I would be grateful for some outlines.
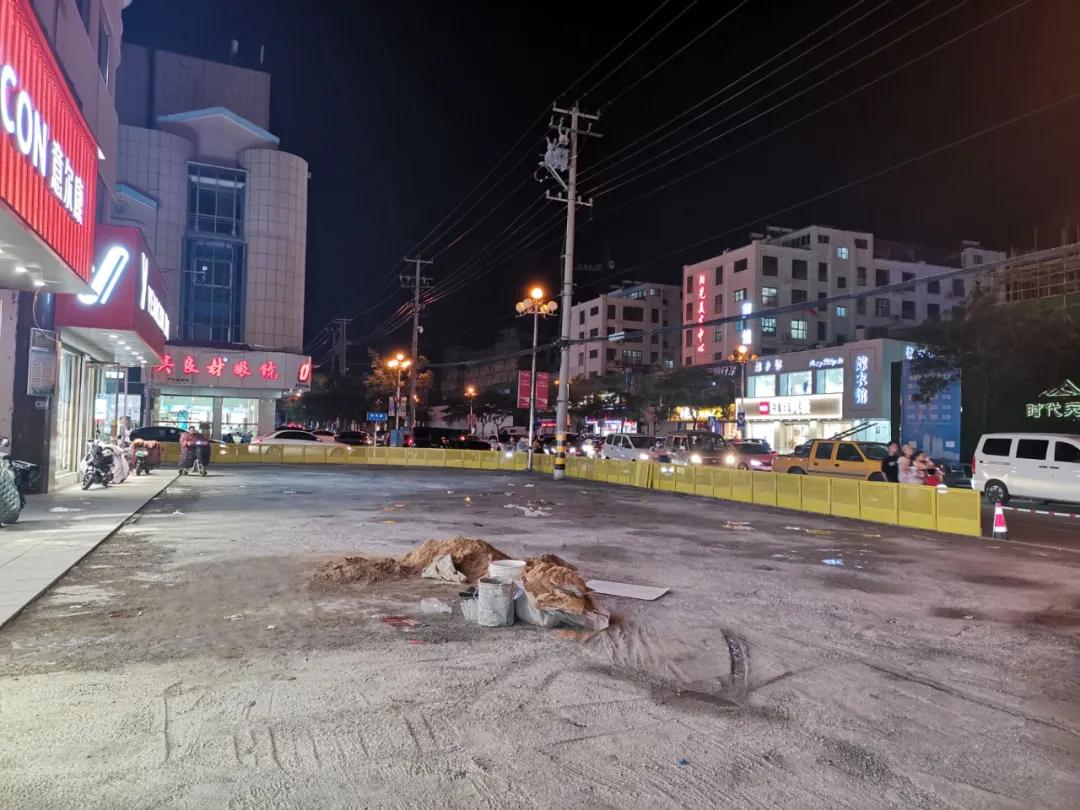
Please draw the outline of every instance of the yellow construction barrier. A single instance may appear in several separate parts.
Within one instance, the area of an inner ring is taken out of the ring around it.
[[[898,520],[899,497],[897,485],[883,482],[859,481],[860,515],[863,519],[883,523],[896,524]]]
[[[656,466],[655,474],[651,482],[652,488],[666,492],[676,492],[676,469],[675,465],[667,464],[660,464]]]
[[[770,506],[777,506],[777,495],[776,474],[769,472],[755,472],[751,474],[752,484],[752,497],[755,504]]]
[[[633,486],[643,488],[652,488],[652,481],[656,478],[658,465],[650,463],[636,463],[626,462],[632,471]]]
[[[775,478],[776,482],[776,505],[782,508],[798,510],[802,509],[802,483],[804,476],[781,474],[776,474]]]
[[[711,467],[700,466],[695,468],[694,475],[694,494],[707,497],[713,497],[714,493],[714,481],[716,470]]]
[[[833,479],[826,477],[819,477],[801,476],[802,503],[801,510],[822,514],[831,514],[831,483]]]
[[[692,465],[674,465],[675,491],[682,494],[695,494],[695,489],[694,478],[696,467]]]
[[[860,481],[856,479],[833,478],[831,484],[831,514],[838,517],[860,518]]]
[[[935,491],[936,501],[936,527],[938,531],[962,534],[977,537],[981,536],[981,493],[975,490],[950,489],[940,492]]]
[[[731,481],[730,485],[731,489],[731,499],[744,502],[753,502],[753,482],[752,477],[757,474],[747,470],[736,470],[730,470]]]
[[[712,497],[722,499],[731,499],[732,495],[732,470],[725,468],[718,468],[713,471],[713,488]]]
[[[937,497],[936,488],[918,484],[898,484],[898,525],[931,530],[936,529]]]

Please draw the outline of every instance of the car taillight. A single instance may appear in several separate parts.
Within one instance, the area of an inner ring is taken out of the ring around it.
[[[976,456],[973,455],[972,462],[972,474],[974,475],[976,471]]]

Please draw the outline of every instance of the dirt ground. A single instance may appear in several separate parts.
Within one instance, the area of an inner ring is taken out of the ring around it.
[[[1080,567],[1077,553],[912,532],[729,503],[518,474],[391,469],[217,468],[209,478],[175,483],[0,633],[0,808],[588,807],[1073,808],[1080,806]],[[452,600],[459,587],[421,581],[360,586],[311,586],[311,571],[333,556],[402,553],[431,537],[482,537],[515,557],[555,552],[593,577],[672,587],[657,603],[605,598],[617,620],[609,631],[590,637],[528,627],[486,629],[418,609],[424,595]]]

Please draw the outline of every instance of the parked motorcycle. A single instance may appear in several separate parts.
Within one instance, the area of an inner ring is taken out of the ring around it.
[[[26,502],[25,494],[35,486],[40,473],[38,465],[28,462],[12,459],[6,449],[9,445],[9,440],[5,438],[0,441],[0,524],[7,523],[11,524],[16,523]]]
[[[115,459],[112,447],[94,439],[90,439],[87,443],[88,447],[87,453],[84,459],[84,470],[82,480],[82,489],[87,490],[95,483],[99,483],[106,488],[113,480],[113,471]]]
[[[151,471],[161,465],[161,446],[157,441],[149,440],[135,439],[132,443],[130,451],[130,463],[137,477],[143,474],[149,475]]]

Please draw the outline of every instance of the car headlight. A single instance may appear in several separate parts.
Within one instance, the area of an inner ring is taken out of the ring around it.
[[[755,459],[751,459],[749,464],[753,467],[758,467],[762,466],[761,462]]]
[[[702,464],[703,460],[701,456],[695,453],[690,456],[690,462],[693,464]]]
[[[513,458],[513,451],[509,451],[505,453],[505,458],[509,459]]]
[[[734,454],[730,454],[726,456],[725,460],[728,465],[736,465],[736,458]]]
[[[573,447],[568,448],[568,453],[571,455],[576,455],[578,451],[577,452],[577,448]]]
[[[649,460],[650,458],[649,454],[644,452],[640,452],[638,456],[639,460]]]

